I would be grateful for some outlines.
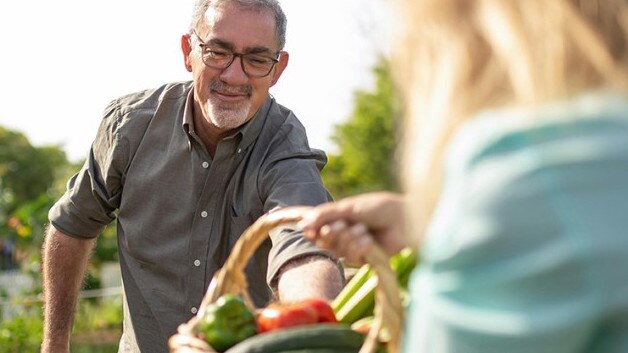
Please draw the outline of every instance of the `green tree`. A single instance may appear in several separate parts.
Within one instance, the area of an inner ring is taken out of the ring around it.
[[[375,86],[373,91],[361,90],[356,91],[354,95],[355,106],[352,113],[347,122],[335,126],[332,140],[338,148],[338,154],[329,154],[329,163],[323,171],[323,180],[334,197],[339,198],[363,192],[382,190],[397,191],[399,187],[397,172],[396,153],[398,126],[400,111],[398,107],[396,91],[392,79],[388,60],[382,57],[378,61],[372,71],[375,77]]]
[[[0,127],[0,187],[4,197],[6,212],[10,213],[21,204],[34,200],[47,190],[55,179],[57,168],[67,165],[67,160],[64,152],[57,147],[49,147],[37,148],[32,146],[23,134]]]
[[[13,239],[24,245],[39,245],[33,241],[35,237],[40,238],[43,231],[43,227],[47,220],[47,211],[58,195],[52,187],[57,179],[68,174],[72,165],[68,161],[64,152],[57,146],[34,147],[23,134],[0,127],[0,237]]]

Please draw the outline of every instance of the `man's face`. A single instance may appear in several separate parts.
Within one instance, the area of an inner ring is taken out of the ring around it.
[[[198,39],[189,38],[188,45],[182,43],[187,68],[193,73],[196,115],[200,109],[205,120],[221,131],[228,131],[244,124],[256,113],[267,97],[269,88],[276,83],[287,64],[288,58],[287,53],[283,53],[269,75],[264,77],[251,77],[242,70],[241,57],[235,57],[230,66],[225,69],[217,69],[209,67],[202,61],[201,49],[198,45]],[[268,11],[260,12],[242,9],[232,5],[224,5],[218,8],[210,8],[205,15],[206,25],[196,29],[197,34],[206,45],[218,50],[245,54],[253,53],[275,57],[279,50],[276,36],[274,15]]]

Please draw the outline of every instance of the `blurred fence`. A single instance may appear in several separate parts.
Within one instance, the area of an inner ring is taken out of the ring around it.
[[[24,311],[26,307],[31,307],[35,305],[41,305],[43,298],[39,295],[26,295],[23,293],[32,293],[38,285],[33,277],[18,270],[0,271],[0,321],[7,320],[19,315]],[[102,263],[100,274],[102,287],[101,289],[85,290],[80,293],[79,300],[94,298],[116,298],[122,295],[121,277],[119,267],[117,263]]]
[[[41,305],[43,301],[42,295],[32,296],[18,296],[11,296],[7,299],[0,300],[0,321],[8,320],[22,313],[26,307],[31,307],[35,305]],[[122,295],[123,291],[121,286],[119,287],[114,287],[82,291],[79,296],[79,300],[94,298],[115,298]]]
[[[6,320],[20,314],[24,309],[24,305],[30,302],[40,300],[36,297],[25,297],[20,294],[33,290],[35,284],[33,278],[20,272],[19,270],[10,270],[0,272],[0,288],[1,292],[0,301],[0,319]]]

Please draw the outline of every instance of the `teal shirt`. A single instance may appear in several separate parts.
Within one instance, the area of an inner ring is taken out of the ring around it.
[[[403,351],[408,353],[531,352],[537,353],[590,352],[601,353],[628,352],[628,97],[614,92],[594,92],[568,101],[547,105],[531,111],[505,109],[484,112],[466,124],[452,140],[445,161],[445,181],[440,201],[422,248],[422,263],[413,274],[411,285],[411,303],[407,314]]]

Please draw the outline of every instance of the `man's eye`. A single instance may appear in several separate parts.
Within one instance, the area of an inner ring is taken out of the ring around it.
[[[264,65],[269,63],[272,61],[268,58],[263,56],[248,56],[247,59],[249,62],[250,63],[256,65]]]
[[[230,57],[231,54],[230,53],[226,51],[222,51],[208,50],[207,54],[216,59],[224,59]]]

